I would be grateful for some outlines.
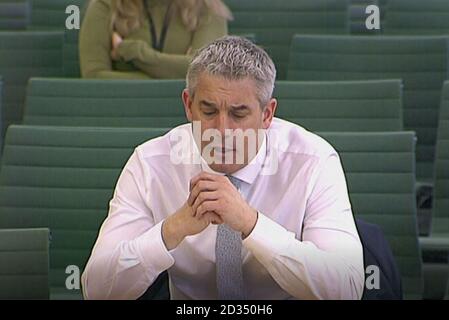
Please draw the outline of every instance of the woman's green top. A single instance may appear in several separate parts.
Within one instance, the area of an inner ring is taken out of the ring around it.
[[[149,20],[146,14],[143,26],[129,34],[119,46],[118,53],[121,58],[119,62],[111,60],[112,38],[111,22],[112,8],[112,0],[93,0],[88,7],[84,17],[80,33],[79,44],[81,72],[83,78],[138,79],[153,78],[157,79],[184,78],[191,58],[191,53],[214,40],[227,34],[227,22],[225,18],[213,15],[210,11],[202,17],[196,30],[192,32],[188,31],[177,12],[172,15],[169,23],[163,48],[161,52],[153,48]],[[151,14],[157,37],[159,39],[170,0],[150,0],[148,8]]]

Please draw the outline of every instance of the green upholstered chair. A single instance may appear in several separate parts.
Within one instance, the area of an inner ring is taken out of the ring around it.
[[[68,77],[79,78],[80,76],[79,52],[78,47],[78,42],[79,30],[65,30],[64,36],[63,47],[63,55],[62,53],[63,59],[62,64],[64,77]]]
[[[67,290],[66,285],[66,267],[76,265],[82,271],[86,263],[102,222],[105,218],[116,181],[124,165],[136,146],[147,140],[163,134],[166,130],[160,129],[87,128],[73,127],[46,127],[13,125],[8,128],[0,171],[0,229],[17,228],[37,228],[44,227],[50,229],[52,238],[50,252],[50,294],[52,299],[81,299],[81,290]]]
[[[62,75],[65,77],[80,77],[79,57],[78,46],[78,38],[79,30],[74,29],[70,30],[67,29],[65,23],[68,16],[66,12],[66,8],[71,5],[76,5],[80,10],[80,19],[82,22],[82,17],[88,0],[29,0],[31,3],[31,21],[28,30],[60,30],[64,32],[63,48],[62,55],[62,66],[63,70]]]
[[[320,135],[330,142],[339,153],[346,176],[350,198],[355,216],[359,217],[368,222],[375,223],[381,227],[391,247],[401,274],[404,299],[422,299],[422,266],[421,253],[418,241],[414,184],[415,180],[415,168],[414,164],[415,150],[415,134],[411,132],[383,132],[381,133],[324,133]]]
[[[53,29],[62,30],[66,28],[65,22],[68,16],[66,12],[66,8],[71,5],[76,5],[82,11],[87,0],[30,0],[31,4],[31,20],[30,24],[29,29],[36,30],[44,30]]]
[[[278,107],[276,111],[276,116],[299,124],[312,131],[397,131],[402,130],[402,85],[400,80],[375,80],[373,81],[325,81],[321,82],[283,81],[278,81],[275,86],[274,96],[278,98]]]
[[[350,0],[349,14],[351,34],[362,34],[366,35],[379,34],[382,32],[382,28],[384,20],[384,12],[382,8],[381,4],[379,0]],[[380,30],[375,29],[371,30],[366,28],[366,20],[368,16],[366,12],[366,8],[371,5],[375,5],[379,7],[381,19]]]
[[[49,230],[45,228],[27,229],[0,229],[0,299],[49,299],[49,283],[48,279],[49,269]]]
[[[443,37],[371,36],[296,36],[293,40],[288,75],[288,80],[351,80],[374,79],[403,79],[404,87],[403,93],[404,109],[404,129],[416,131],[418,137],[417,152],[417,175],[419,181],[430,182],[432,178],[438,113],[442,83],[446,77],[447,61],[446,39]]]
[[[47,125],[109,126],[136,127],[171,127],[187,121],[180,97],[185,82],[178,80],[152,80],[146,81],[51,79],[36,78],[30,80],[27,92],[24,124]],[[400,80],[390,80],[377,81],[319,82],[296,82],[280,81],[276,82],[275,96],[280,100],[276,115],[301,125],[313,131],[393,131],[402,129],[402,95]]]
[[[267,0],[227,0],[226,3],[232,11],[234,18],[229,24],[229,30],[231,34],[251,33],[255,33],[258,44],[267,49],[277,66],[278,74],[278,79],[285,79],[286,69],[288,60],[289,50],[292,35],[296,33],[307,34],[344,34],[349,33],[348,18],[348,0],[279,0],[275,1]]]
[[[30,5],[29,1],[25,0],[0,0],[0,30],[25,30],[29,24],[30,16]]]
[[[26,84],[31,76],[60,76],[62,67],[61,65],[62,57],[62,32],[33,32],[25,31],[21,32],[5,31],[0,33],[0,73],[3,78],[3,101],[1,118],[3,131],[4,132],[9,124],[21,122],[22,118]]]
[[[449,34],[449,2],[445,0],[427,0],[423,1],[419,0],[388,0],[387,7],[387,13],[385,23],[385,34],[406,35],[428,35]]]
[[[185,87],[184,81],[180,80],[91,80],[82,79],[31,79],[27,92],[26,107],[24,123],[42,125],[131,127],[172,127],[187,122],[181,98],[182,91]]]

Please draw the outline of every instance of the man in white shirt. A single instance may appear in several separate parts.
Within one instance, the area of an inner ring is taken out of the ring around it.
[[[238,37],[224,37],[203,48],[194,57],[187,73],[187,87],[182,94],[187,118],[191,123],[175,128],[163,136],[149,141],[137,147],[122,171],[110,204],[110,211],[100,230],[98,238],[82,277],[83,291],[85,299],[135,299],[141,296],[163,271],[168,270],[171,299],[361,299],[364,283],[364,275],[362,247],[354,222],[345,179],[338,154],[326,141],[296,125],[274,117],[277,103],[272,96],[276,73],[275,66],[267,53],[249,41]],[[237,129],[258,133],[256,142],[247,137],[238,145],[235,138],[224,140]],[[217,133],[218,144],[212,144],[211,137]]]

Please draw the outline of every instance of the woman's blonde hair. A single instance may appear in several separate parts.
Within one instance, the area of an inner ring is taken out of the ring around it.
[[[194,31],[197,29],[202,18],[209,12],[217,16],[230,20],[232,19],[232,14],[226,5],[220,0],[170,0],[174,2],[170,9],[178,12],[185,26],[188,31]],[[144,13],[146,9],[144,0],[113,0],[111,24],[111,28],[116,31],[124,37],[133,31],[139,28],[143,25],[146,16]]]

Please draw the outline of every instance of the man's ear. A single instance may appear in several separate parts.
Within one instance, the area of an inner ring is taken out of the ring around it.
[[[264,109],[263,112],[263,129],[268,129],[270,126],[275,113],[275,111],[277,107],[277,100],[274,98],[272,98],[267,104]]]
[[[192,122],[193,117],[192,114],[192,108],[193,98],[191,97],[190,96],[188,89],[184,89],[182,93],[182,98],[185,110],[186,116],[189,122]]]

